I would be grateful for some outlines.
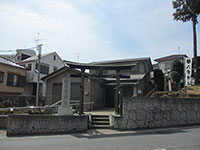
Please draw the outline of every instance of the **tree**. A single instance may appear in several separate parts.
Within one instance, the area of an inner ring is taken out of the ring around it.
[[[198,64],[197,55],[197,41],[196,26],[198,22],[197,19],[197,17],[200,13],[200,0],[174,0],[176,1],[172,1],[173,5],[173,7],[175,10],[174,14],[173,12],[174,20],[180,20],[184,22],[190,21],[190,20],[192,21],[193,29],[193,45],[194,63],[194,68],[195,84],[199,84],[199,79],[197,71]]]
[[[171,69],[171,77],[173,81],[173,87],[176,89],[178,89],[181,79],[183,79],[184,73],[184,67],[183,62],[182,64],[179,60],[175,60],[172,64]]]
[[[164,91],[164,73],[163,75],[162,70],[158,69],[155,69],[154,72],[154,81],[157,87],[157,90],[160,91]]]

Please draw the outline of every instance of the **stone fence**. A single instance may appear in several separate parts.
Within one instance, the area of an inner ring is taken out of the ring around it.
[[[113,118],[112,122],[115,129],[127,129],[148,128],[158,128],[165,127],[180,126],[195,125],[200,124],[200,99],[170,99],[162,98],[164,99],[148,98],[124,98],[123,101],[123,115],[121,116],[113,116]]]
[[[52,134],[61,134],[65,133],[78,132],[87,130],[88,126],[88,121],[87,116],[74,116],[76,115],[70,116],[48,115],[10,115],[9,114],[8,119],[7,136],[26,135],[33,135]]]
[[[0,129],[6,129],[7,127],[7,117],[9,116],[5,115],[0,115]]]

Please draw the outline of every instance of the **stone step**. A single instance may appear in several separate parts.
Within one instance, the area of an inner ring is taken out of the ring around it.
[[[109,118],[92,118],[92,121],[109,121]]]
[[[92,115],[92,118],[109,118],[109,115]]]
[[[92,115],[91,118],[91,127],[96,128],[110,128],[110,126],[109,115]]]
[[[110,125],[109,121],[92,121],[92,125]]]
[[[112,127],[109,125],[93,125],[90,127],[94,128],[103,129],[107,129]]]

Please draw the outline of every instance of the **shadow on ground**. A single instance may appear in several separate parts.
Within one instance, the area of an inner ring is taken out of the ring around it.
[[[85,134],[74,134],[73,136],[77,137],[78,138],[86,138],[90,139],[101,138],[105,138],[118,137],[133,136],[150,135],[156,135],[161,134],[166,135],[171,134],[175,134],[187,132],[185,129],[181,128],[168,128],[166,129],[155,129],[147,130],[149,129],[143,130],[127,131],[112,130],[108,129],[109,130],[103,129],[95,129],[87,130],[89,131]]]
[[[84,132],[74,133],[59,134],[59,133],[52,134],[34,135],[27,135],[11,136],[7,137],[6,134],[6,130],[0,130],[0,138],[5,138],[5,137],[9,138],[16,137],[20,138],[21,137],[34,137],[41,136],[39,137],[54,136],[61,136],[66,135],[73,136],[77,138],[85,138],[89,139],[102,138],[123,137],[129,136],[133,136],[152,135],[161,135],[178,134],[188,132],[188,130],[195,128],[200,128],[200,126],[189,126],[185,127],[177,127],[169,128],[151,129],[132,130],[121,130],[103,129],[91,129],[87,131]]]

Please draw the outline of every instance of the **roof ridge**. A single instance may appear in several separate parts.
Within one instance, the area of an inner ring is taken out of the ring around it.
[[[123,61],[130,61],[143,60],[147,60],[151,58],[149,57],[143,57],[139,58],[128,58],[120,59],[116,59],[101,61],[94,61],[89,63],[89,64],[102,63],[113,63]]]
[[[185,54],[172,54],[170,55],[169,55],[155,59],[153,60],[156,61],[168,59],[173,59],[173,57],[189,57]]]

